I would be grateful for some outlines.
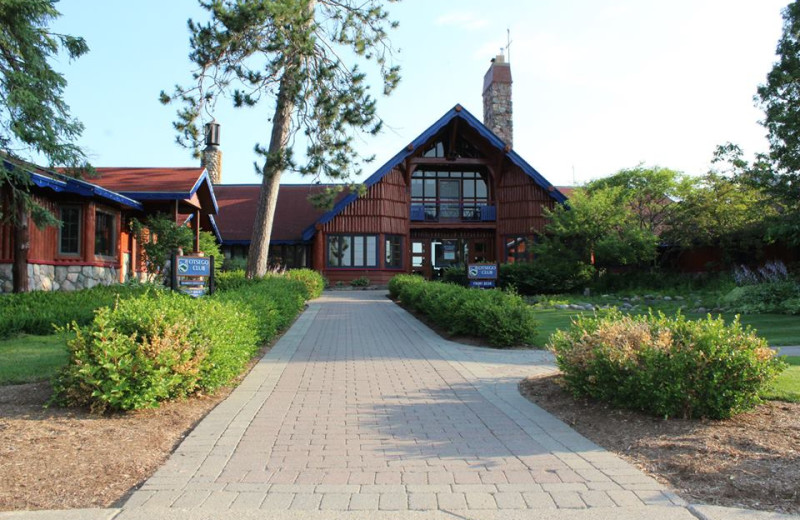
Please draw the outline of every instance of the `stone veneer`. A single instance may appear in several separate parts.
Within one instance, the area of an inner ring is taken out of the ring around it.
[[[46,291],[63,290],[68,291],[89,288],[99,285],[110,285],[119,281],[119,273],[117,268],[111,267],[87,266],[83,265],[58,266],[38,264],[28,264],[29,290],[42,290]],[[12,276],[12,264],[0,264],[0,292],[10,293],[13,289]]]
[[[484,124],[498,136],[510,149],[513,145],[512,81],[509,63],[505,62],[504,56],[500,55],[494,59],[484,78],[483,98],[484,114]]]

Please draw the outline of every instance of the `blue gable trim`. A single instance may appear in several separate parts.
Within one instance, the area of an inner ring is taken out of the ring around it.
[[[497,149],[503,150],[505,146],[504,142],[466,109],[457,104],[426,130],[412,141],[410,145],[398,153],[363,182],[368,189],[378,182],[402,161],[417,151],[418,148],[424,144],[455,118],[460,118]],[[559,203],[563,203],[568,199],[556,189],[534,168],[512,150],[506,154],[510,161],[517,166],[548,194],[552,198]],[[357,194],[350,194],[344,198],[314,223],[303,231],[302,239],[306,241],[310,240],[316,232],[316,226],[328,223],[348,205],[357,199]]]
[[[143,210],[143,206],[139,202],[119,193],[111,191],[86,181],[69,177],[55,172],[50,172],[46,175],[35,172],[21,165],[15,165],[9,161],[3,159],[3,165],[7,170],[20,169],[29,175],[32,183],[38,187],[50,189],[57,192],[70,193],[86,197],[97,197],[131,208],[139,210]]]
[[[216,238],[219,243],[222,243],[222,237],[217,225],[215,221],[215,219],[213,215],[208,215],[213,231],[214,234]]]

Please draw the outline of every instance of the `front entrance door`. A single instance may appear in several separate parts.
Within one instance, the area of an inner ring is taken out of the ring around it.
[[[469,263],[482,262],[494,262],[495,256],[492,235],[472,233],[471,237],[465,238],[458,233],[446,232],[426,233],[422,236],[415,236],[412,230],[411,247],[411,258],[412,272],[422,275],[427,279],[432,279],[441,277],[445,268],[453,266],[465,266]]]
[[[427,279],[432,278],[432,271],[430,257],[430,239],[413,239],[411,243],[411,256],[412,272],[415,273],[420,274]]]

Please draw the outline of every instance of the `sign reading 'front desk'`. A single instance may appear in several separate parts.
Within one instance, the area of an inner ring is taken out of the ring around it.
[[[483,288],[495,288],[498,275],[498,268],[497,264],[486,264],[469,264],[467,267],[467,274],[470,287]]]
[[[173,280],[173,288],[191,296],[196,297],[202,296],[209,293],[213,293],[213,257],[202,257],[176,256],[174,261],[175,268]]]

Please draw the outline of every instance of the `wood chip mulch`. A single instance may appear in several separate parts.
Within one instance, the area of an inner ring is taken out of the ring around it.
[[[623,457],[677,492],[689,502],[800,514],[800,404],[780,402],[766,402],[750,412],[722,421],[701,420],[661,419],[631,411],[613,409],[604,404],[585,399],[576,399],[562,388],[562,379],[557,375],[525,379],[519,387],[526,397],[554,415],[597,444]]]

